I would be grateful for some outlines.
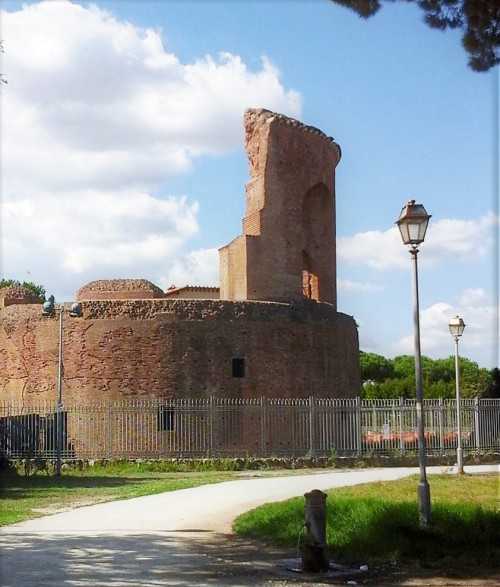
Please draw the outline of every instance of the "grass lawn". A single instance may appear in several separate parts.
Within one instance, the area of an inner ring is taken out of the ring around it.
[[[414,476],[396,481],[375,483],[327,491],[327,546],[331,560],[340,563],[384,563],[399,564],[416,563],[423,566],[444,566],[465,569],[477,566],[495,569],[500,568],[500,481],[496,475],[430,475],[429,482],[431,493],[433,524],[425,528],[420,527],[417,500],[418,477]],[[305,501],[302,497],[260,507],[237,518],[233,528],[238,534],[261,539],[269,543],[290,548],[296,548],[300,534],[302,541],[305,535],[304,520]]]
[[[74,471],[65,473],[60,477],[37,474],[29,476],[15,474],[11,471],[1,471],[0,497],[1,501],[0,516],[0,526],[7,525],[61,511],[65,509],[107,501],[132,498],[229,480],[233,478],[234,473],[209,471],[197,472],[149,472],[145,470],[136,470],[132,467],[122,468],[109,466],[89,468],[82,472]]]

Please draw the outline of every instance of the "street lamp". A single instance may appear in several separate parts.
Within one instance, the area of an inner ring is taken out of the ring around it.
[[[459,363],[458,340],[462,335],[465,327],[465,323],[461,317],[457,316],[450,320],[449,325],[450,332],[455,342],[455,357],[456,391],[457,432],[457,464],[458,474],[463,474],[463,456],[462,441],[461,426],[460,403],[460,374]]]
[[[61,476],[62,454],[63,434],[62,427],[63,413],[62,390],[62,386],[63,364],[62,360],[63,340],[63,317],[65,306],[61,303],[59,306],[59,326],[58,349],[58,373],[56,421],[56,476]],[[55,313],[55,300],[54,296],[50,296],[47,302],[44,303],[42,309],[42,315],[52,317]],[[72,304],[69,313],[70,317],[81,317],[83,314],[81,304],[76,302]]]
[[[426,477],[426,447],[424,431],[421,358],[420,339],[419,308],[418,277],[417,259],[418,247],[424,240],[430,217],[422,204],[415,204],[415,200],[410,200],[402,210],[396,223],[400,231],[403,243],[409,245],[413,263],[413,308],[415,363],[416,398],[419,464],[420,472],[418,488],[418,495],[420,522],[423,526],[430,525],[432,521],[431,516],[430,489]]]

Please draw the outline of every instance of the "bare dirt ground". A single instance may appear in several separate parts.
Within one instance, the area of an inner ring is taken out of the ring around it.
[[[232,535],[218,535],[217,540],[213,541],[213,535],[208,534],[200,540],[195,541],[198,550],[221,564],[213,567],[220,579],[222,585],[246,585],[276,587],[308,587],[312,585],[319,587],[333,586],[360,585],[387,587],[399,586],[412,587],[497,587],[500,583],[500,569],[475,569],[468,574],[457,575],[450,560],[449,568],[427,569],[415,566],[402,566],[394,565],[368,566],[368,571],[361,571],[359,566],[345,566],[332,564],[332,570],[327,573],[299,573],[300,561],[293,552],[270,548],[257,541],[238,538]]]
[[[448,569],[424,569],[408,566],[368,566],[368,570],[362,571],[359,565],[335,566],[327,573],[300,573],[300,560],[293,550],[271,548],[257,541],[243,539],[231,534],[224,534],[193,528],[189,530],[147,533],[76,531],[33,532],[26,530],[0,532],[0,549],[2,553],[0,568],[0,584],[4,587],[52,587],[62,585],[90,585],[101,587],[132,585],[136,587],[166,586],[191,587],[317,587],[354,585],[390,587],[452,587],[491,587],[500,585],[500,573],[477,568],[467,575],[457,576],[451,561]]]

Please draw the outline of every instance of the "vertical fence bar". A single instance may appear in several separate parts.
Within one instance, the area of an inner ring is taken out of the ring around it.
[[[164,402],[160,403],[160,399],[156,397],[156,435],[157,441],[156,443],[159,459],[162,459],[164,452],[164,447],[165,435],[164,430],[165,424],[163,423],[163,419],[166,419],[167,415],[164,407]],[[154,413],[153,415],[152,422],[154,421]]]
[[[314,458],[315,454],[314,431],[314,399],[311,395],[309,398],[309,413],[308,411],[309,419],[309,452],[311,457]]]
[[[6,429],[6,441],[7,455],[9,456],[12,452],[12,445],[11,428],[12,402],[9,401],[8,406],[7,412]]]
[[[112,402],[109,398],[107,405],[107,432],[108,432],[107,436],[106,457],[108,460],[112,460],[113,450],[113,438],[112,415]]]
[[[361,456],[363,451],[362,432],[362,403],[360,397],[356,397],[355,426],[356,435],[355,437],[356,441],[357,455]]]
[[[480,425],[481,427],[480,420],[479,412],[480,410],[480,405],[479,400],[476,396],[474,404],[475,424],[475,449],[479,449],[481,444]]]
[[[260,401],[260,441],[261,453],[263,457],[267,457],[266,442],[266,405],[265,398],[261,396]]]
[[[439,420],[438,424],[439,434],[439,451],[441,455],[444,451],[444,439],[443,416],[443,410],[444,412],[443,399],[439,397]]]
[[[399,447],[402,455],[406,454],[405,453],[405,445],[403,435],[403,414],[404,402],[403,397],[400,396],[398,399],[398,405],[399,411],[398,409],[399,421]]]
[[[215,409],[215,400],[212,395],[209,400],[209,408],[208,412],[209,420],[209,454],[213,459],[215,454],[214,446],[215,424],[215,416],[216,418]]]

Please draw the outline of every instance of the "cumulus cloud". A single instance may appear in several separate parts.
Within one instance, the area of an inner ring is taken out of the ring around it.
[[[239,56],[223,52],[215,56],[206,55],[191,63],[182,63],[175,54],[165,51],[160,33],[121,21],[105,10],[64,1],[35,3],[13,12],[1,11],[5,52],[2,67],[9,81],[2,94],[2,275],[25,280],[24,272],[37,267],[41,284],[49,279],[81,286],[82,280],[117,276],[145,277],[154,281],[165,276],[180,283],[214,278],[213,252],[189,252],[189,240],[199,232],[198,219],[199,205],[187,195],[166,194],[169,178],[190,172],[195,157],[220,155],[243,147],[243,110],[248,107],[265,107],[299,118],[302,98],[298,92],[282,87],[279,69],[265,56],[259,69],[251,71]]]
[[[24,7],[22,11],[3,14],[5,45],[4,69],[9,73],[9,86],[3,97],[3,140],[13,147],[4,151],[6,178],[12,187],[26,188],[26,180],[40,180],[50,189],[70,189],[76,183],[91,186],[104,183],[118,188],[132,184],[146,185],[188,171],[193,157],[204,154],[220,154],[241,146],[243,137],[242,114],[246,106],[263,105],[294,115],[300,114],[300,95],[292,90],[286,92],[279,82],[279,70],[265,57],[260,71],[251,72],[238,56],[222,53],[216,57],[207,56],[193,63],[183,64],[172,54],[165,53],[158,33],[115,20],[110,14],[95,7],[89,9],[67,2],[44,3]]]
[[[160,278],[159,284],[165,289],[172,285],[179,287],[190,285],[219,286],[219,256],[218,249],[202,249],[194,251],[183,257],[175,260],[171,265],[167,274]]]
[[[477,305],[479,303],[483,303],[487,299],[487,295],[485,291],[481,288],[475,288],[473,289],[468,289],[462,293],[458,301],[459,307],[469,307]]]
[[[479,288],[462,291],[455,304],[443,302],[436,303],[422,310],[420,315],[421,337],[421,345],[422,353],[431,356],[440,357],[452,355],[454,351],[453,343],[448,326],[450,319],[459,314],[467,325],[460,343],[464,356],[475,356],[480,364],[487,364],[490,360],[495,358],[481,355],[481,349],[488,349],[495,348],[497,343],[498,329],[494,326],[498,324],[498,306],[494,304],[484,290]],[[394,354],[414,354],[414,343],[413,334],[401,338],[393,348]]]
[[[467,220],[453,219],[441,219],[430,226],[424,243],[426,254],[419,257],[419,263],[428,266],[436,266],[453,261],[454,263],[476,261],[489,255],[495,246],[495,231],[498,231],[499,217],[491,212],[478,219]],[[349,265],[364,265],[376,270],[407,269],[409,261],[406,249],[402,244],[398,228],[391,228],[384,232],[378,231],[370,231],[356,234],[351,237],[343,237],[337,240],[337,254],[340,261]]]
[[[458,219],[443,219],[437,222],[431,232],[432,237],[429,242],[430,259],[437,257],[462,261],[476,260],[485,257],[493,249],[500,218],[491,212],[481,218],[468,220]]]
[[[342,237],[337,240],[337,256],[340,262],[350,265],[366,265],[374,269],[380,270],[397,267],[407,266],[408,262],[408,254],[404,252],[398,230],[394,227],[384,232],[378,231],[370,231],[356,234],[351,237]]]

